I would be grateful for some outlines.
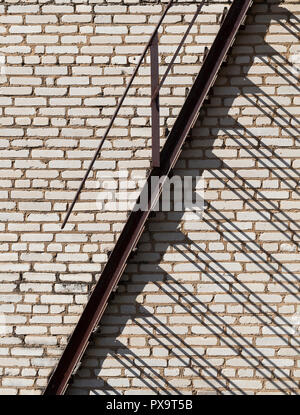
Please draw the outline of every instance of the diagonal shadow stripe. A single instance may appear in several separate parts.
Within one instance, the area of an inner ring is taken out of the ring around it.
[[[255,351],[276,369],[286,377],[299,389],[299,383],[285,373],[283,369],[282,369],[255,347],[245,338],[238,333],[234,328],[226,323],[219,315],[215,313],[206,305],[202,303],[201,305],[206,309],[202,310],[185,297],[184,300],[208,320],[215,325],[215,321],[211,319],[207,313],[211,313],[220,323],[228,329],[248,346]],[[162,286],[154,282],[160,289],[174,301],[177,302],[200,323],[211,331],[224,343],[236,353],[236,349],[220,334],[213,331],[211,327],[203,321],[186,307],[178,299]],[[249,350],[243,347],[246,346],[238,342],[235,338],[230,336],[231,340],[246,353],[265,369],[270,372],[270,377],[267,378],[272,384],[284,392],[282,388],[272,380],[273,372],[268,366],[263,365],[261,361]],[[195,299],[196,303],[200,301],[182,285],[180,285],[180,289],[176,290],[173,285],[179,285],[177,281],[168,274],[168,279],[172,281],[172,290],[182,298],[182,290],[191,297]],[[242,358],[256,370],[263,375],[264,375],[263,371],[246,358],[245,356],[241,355]],[[290,388],[288,384],[283,380],[279,379],[285,387],[295,393],[294,389]],[[220,326],[223,335],[229,336],[229,333]]]
[[[286,319],[279,314],[265,302],[255,293],[248,288],[244,283],[240,282],[239,283],[245,290],[247,292],[252,295],[272,313],[282,320],[285,324],[292,325]],[[232,288],[234,289],[236,293],[243,297],[245,301],[251,304],[258,312],[258,313],[262,314],[269,319],[272,324],[274,322],[271,316],[270,316],[254,302],[249,298],[245,294],[245,293],[237,288],[236,285],[232,284]],[[244,302],[242,301],[231,292],[225,288],[221,287],[228,295],[232,296],[233,299],[240,304],[249,312],[253,315],[253,310]],[[228,283],[228,280],[219,272],[206,263],[207,268],[214,273],[220,277],[222,281]],[[190,241],[190,244],[193,245],[200,251],[207,256],[207,258],[214,262],[215,260],[193,241]],[[235,276],[229,272],[221,265],[220,267],[224,273],[232,277],[233,281],[236,280]],[[189,261],[190,259],[185,252],[174,246],[175,249]],[[194,262],[194,266],[199,269],[202,273],[205,269],[201,269],[200,265]],[[187,244],[184,244],[186,249],[191,253],[195,255],[193,251],[189,247]],[[298,349],[291,345],[283,338],[284,341],[298,353],[299,351]],[[218,283],[212,276],[207,273],[208,276],[213,282]],[[262,324],[266,324],[257,314],[256,316]],[[270,325],[270,329],[275,335],[279,335],[272,328]],[[283,332],[288,335],[291,334],[282,328]],[[299,342],[296,343],[300,344]]]

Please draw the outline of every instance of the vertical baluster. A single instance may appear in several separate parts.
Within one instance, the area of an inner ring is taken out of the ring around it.
[[[160,128],[159,105],[159,92],[153,101],[152,99],[151,106],[151,117],[152,139],[152,167],[160,167]],[[152,40],[150,48],[151,68],[151,95],[153,95],[157,88],[159,84],[159,78],[158,43],[158,34],[156,33]]]

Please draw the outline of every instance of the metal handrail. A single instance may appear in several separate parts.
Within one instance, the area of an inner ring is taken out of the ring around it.
[[[173,4],[173,0],[169,0],[169,1],[146,46],[137,64],[133,73],[112,117],[89,165],[70,206],[69,207],[61,227],[63,229],[66,224],[71,213],[82,189],[95,162],[116,118],[122,105],[133,82],[150,46],[155,38],[160,27],[168,11]],[[186,31],[171,60],[162,78],[152,94],[151,99],[151,104],[158,96],[160,90],[165,81],[165,80],[171,69],[179,52],[195,21],[203,5],[209,1],[205,0],[202,0],[197,9],[191,21],[188,26]]]
[[[171,6],[172,6],[173,0],[169,0],[169,2],[166,7],[145,48],[133,73],[125,90],[112,117],[108,126],[101,140],[89,165],[83,178],[72,202],[67,212],[66,216],[64,220],[61,228],[63,229],[71,213],[81,191],[90,172],[107,136],[108,135],[113,124],[132,84],[140,66],[152,42],[152,41],[159,29],[163,20]]]
[[[207,0],[202,0],[202,1],[198,6],[196,11],[192,19],[187,28],[185,33],[172,58],[158,86],[154,92],[151,98],[151,103],[156,98],[166,78],[174,63],[177,56],[191,29],[197,17],[201,10],[202,6],[206,3],[207,3]]]
[[[142,192],[146,192],[148,196],[147,209],[133,209],[107,261],[72,334],[68,340],[66,347],[53,373],[43,395],[62,395],[66,389],[71,376],[75,371],[87,347],[92,334],[99,324],[109,302],[110,296],[116,289],[131,254],[137,245],[153,207],[160,196],[163,185],[169,176],[179,157],[184,143],[188,134],[198,117],[201,108],[210,89],[213,85],[217,74],[221,67],[251,4],[253,0],[234,0],[223,22],[181,109],[170,132],[161,152],[161,162],[159,167],[153,167]],[[163,179],[154,188],[151,186],[153,177],[159,177]]]

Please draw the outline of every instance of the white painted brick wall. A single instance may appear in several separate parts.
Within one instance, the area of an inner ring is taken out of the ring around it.
[[[299,198],[297,187],[299,160],[299,79],[292,70],[291,56],[299,51],[298,31],[300,15],[299,3],[293,0],[284,0],[279,9],[277,0],[257,1],[247,20],[246,30],[239,34],[226,67],[222,69],[209,104],[205,105],[176,166],[176,175],[204,175],[206,208],[203,220],[179,212],[159,213],[150,220],[138,246],[138,253],[129,263],[116,296],[106,311],[101,329],[86,352],[82,366],[69,389],[69,394],[136,393],[277,393],[299,393],[299,337],[292,333],[292,317],[299,309]],[[144,177],[150,165],[150,156],[149,57],[139,73],[64,232],[59,229],[68,205],[72,199],[147,40],[162,11],[162,4],[139,4],[135,1],[105,5],[102,0],[72,1],[65,4],[58,0],[48,4],[35,0],[29,2],[5,0],[0,6],[0,54],[5,57],[5,74],[0,76],[0,312],[6,316],[7,334],[0,337],[0,394],[41,393],[94,286],[126,220],[127,211],[115,212],[97,208],[98,180],[108,171],[128,170],[130,179]],[[204,47],[211,44],[217,31],[224,2],[217,1],[204,7],[161,92],[161,145],[165,142],[163,130],[171,127],[201,64]],[[171,9],[160,32],[160,69],[162,74],[195,10],[196,5],[178,4]]]

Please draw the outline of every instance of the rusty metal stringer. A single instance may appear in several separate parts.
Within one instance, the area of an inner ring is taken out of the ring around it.
[[[117,285],[126,266],[129,255],[135,249],[152,209],[160,195],[162,187],[158,185],[148,199],[148,205],[146,210],[133,210],[130,215],[93,291],[60,359],[53,373],[43,395],[60,395],[65,392],[70,378],[87,347],[91,335],[98,324],[105,310],[112,292]],[[169,135],[160,155],[160,167],[153,167],[148,177],[146,185],[151,182],[152,177],[166,178],[174,167],[191,127],[197,119],[201,107],[225,58],[241,24],[253,0],[234,0],[225,17],[218,33],[207,55]],[[147,192],[151,186],[146,186],[141,192]]]

